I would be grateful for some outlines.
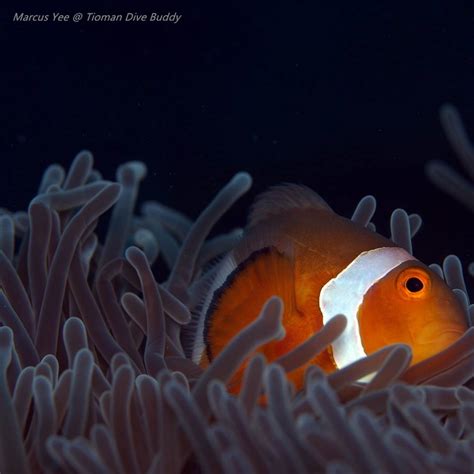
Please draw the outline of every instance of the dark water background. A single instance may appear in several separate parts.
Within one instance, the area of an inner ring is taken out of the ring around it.
[[[67,165],[81,148],[93,151],[97,167],[110,179],[117,165],[129,159],[146,161],[149,172],[140,196],[161,201],[195,217],[222,185],[238,170],[248,170],[255,179],[252,191],[231,211],[221,228],[243,225],[251,199],[270,185],[286,181],[301,182],[315,189],[340,213],[349,215],[360,197],[371,192],[380,200],[376,221],[386,234],[389,211],[399,206],[421,214],[426,222],[415,242],[415,254],[428,263],[441,260],[448,253],[458,253],[465,263],[474,259],[473,215],[433,187],[424,176],[423,167],[430,158],[443,159],[457,167],[457,161],[439,125],[438,109],[446,100],[458,106],[474,141],[474,1],[399,2],[263,2],[255,6],[211,1],[204,6],[182,6],[177,2],[157,2],[154,8],[117,6],[110,8],[1,6],[0,139],[0,206],[23,210],[37,188],[43,169],[53,161]],[[177,13],[183,16],[177,24],[151,23],[97,23],[13,22],[14,12],[50,14],[56,11],[63,13]]]

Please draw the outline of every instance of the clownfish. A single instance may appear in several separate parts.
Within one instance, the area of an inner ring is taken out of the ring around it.
[[[330,373],[372,353],[389,344],[404,343],[412,348],[412,365],[443,350],[459,338],[467,329],[467,322],[463,308],[454,293],[435,272],[390,240],[335,213],[320,196],[307,187],[291,184],[275,186],[260,196],[253,205],[243,237],[218,266],[197,317],[191,356],[194,362],[206,368],[234,336],[257,317],[266,301],[273,295],[279,296],[284,302],[283,324],[285,329],[284,339],[267,343],[258,349],[270,363],[292,350],[322,328],[333,317],[341,313],[347,317],[347,325],[340,338],[306,365],[289,373],[288,377],[299,390],[303,385],[304,371],[308,364],[315,364]],[[231,388],[238,389],[244,369],[242,365],[231,382]]]

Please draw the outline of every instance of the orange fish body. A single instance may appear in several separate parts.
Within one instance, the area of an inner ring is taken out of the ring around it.
[[[256,318],[265,302],[273,295],[279,295],[284,303],[283,323],[286,332],[284,340],[267,343],[258,349],[270,363],[308,339],[336,314],[343,314],[349,319],[345,331],[330,348],[309,361],[330,372],[374,352],[387,344],[404,343],[411,346],[415,363],[439,352],[458,339],[468,327],[463,309],[454,294],[437,274],[386,238],[334,213],[320,197],[308,188],[295,185],[285,185],[273,188],[258,199],[250,215],[248,227],[241,241],[222,262],[203,304],[197,325],[197,337],[193,349],[193,360],[203,366],[208,365],[236,334]],[[287,375],[298,389],[302,387],[305,365]],[[245,364],[235,375],[230,388],[238,391]]]

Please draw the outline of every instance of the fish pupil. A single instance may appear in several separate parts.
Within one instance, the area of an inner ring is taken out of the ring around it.
[[[415,277],[412,277],[408,279],[406,283],[406,287],[410,292],[415,293],[421,291],[423,288],[423,283],[420,279]]]

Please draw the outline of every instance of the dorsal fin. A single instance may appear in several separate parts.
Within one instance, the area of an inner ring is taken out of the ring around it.
[[[252,226],[268,218],[292,209],[305,209],[309,208],[332,211],[329,205],[315,192],[307,186],[289,183],[274,186],[258,196],[250,211],[248,223]]]

